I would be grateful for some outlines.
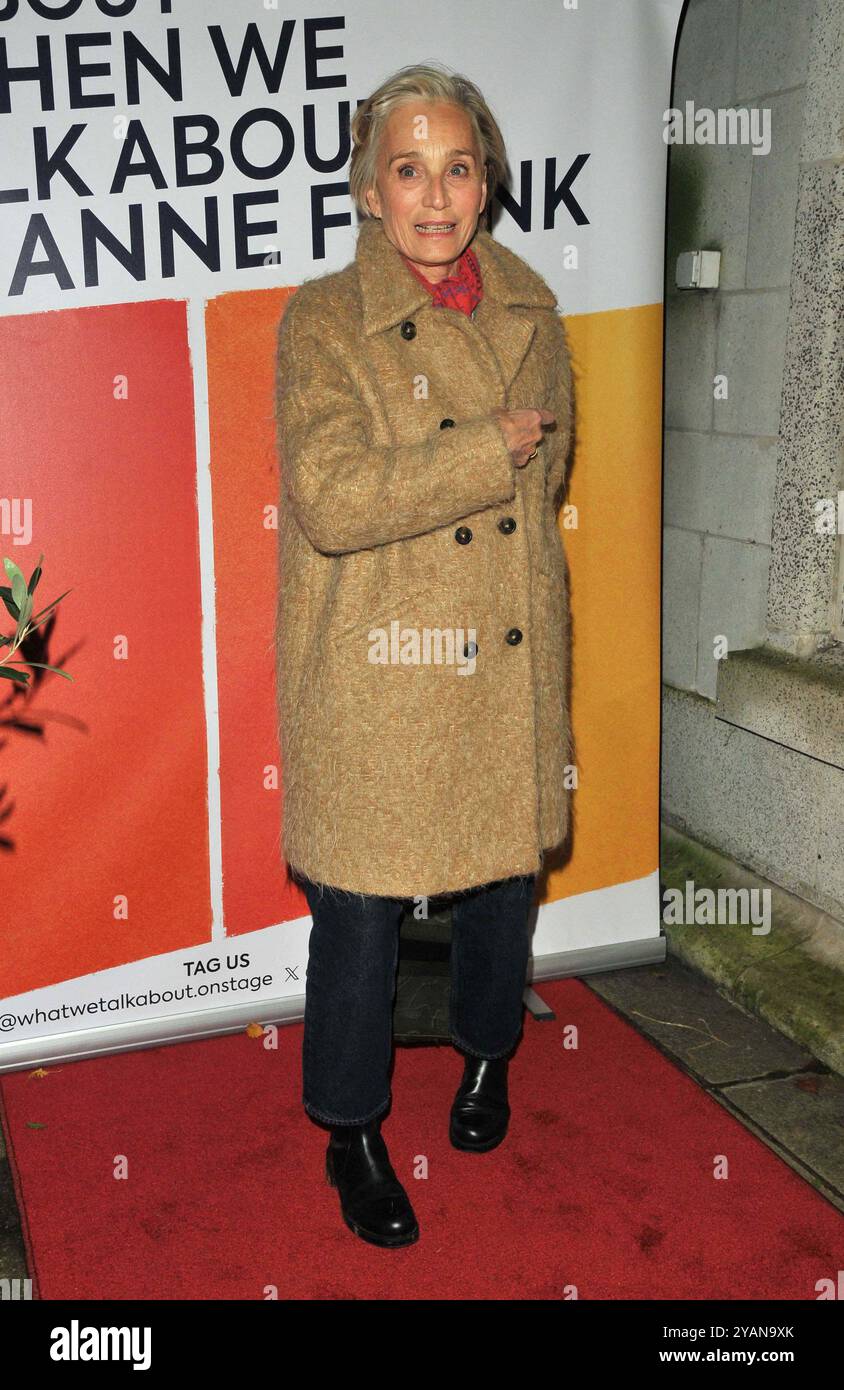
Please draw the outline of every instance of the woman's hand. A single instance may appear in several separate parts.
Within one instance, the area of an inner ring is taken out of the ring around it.
[[[498,420],[515,465],[522,468],[536,453],[537,447],[542,438],[542,426],[556,423],[556,417],[552,412],[545,409],[525,408],[511,411],[497,406],[492,413]]]

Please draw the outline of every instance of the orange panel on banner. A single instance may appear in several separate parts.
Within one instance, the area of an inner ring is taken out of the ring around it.
[[[278,559],[277,542],[278,472],[274,420],[275,332],[291,290],[234,293],[221,296],[207,306],[206,323],[213,502],[218,686],[219,694],[223,907],[226,935],[236,935],[309,914],[303,892],[289,880],[280,849],[282,803],[276,710],[274,633]]]
[[[661,466],[663,307],[659,305],[564,318],[572,352],[576,408],[575,451],[565,503],[577,509],[578,527],[567,526],[564,508],[557,519],[569,559],[573,642],[572,715],[578,783],[573,800],[574,824],[570,847],[548,856],[548,887],[541,901],[551,901],[653,874],[659,863]]]

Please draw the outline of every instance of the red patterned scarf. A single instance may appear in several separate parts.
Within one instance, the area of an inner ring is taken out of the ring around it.
[[[477,258],[471,247],[467,247],[458,263],[457,274],[447,277],[435,284],[428,280],[407,257],[403,255],[406,264],[413,273],[430,291],[433,305],[456,309],[470,316],[483,294],[481,271]]]

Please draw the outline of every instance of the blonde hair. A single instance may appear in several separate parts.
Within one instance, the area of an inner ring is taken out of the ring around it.
[[[366,218],[373,218],[365,199],[366,191],[375,186],[380,142],[391,111],[413,99],[451,104],[461,108],[468,114],[477,139],[487,180],[486,217],[490,214],[493,194],[499,183],[504,183],[509,175],[504,141],[499,126],[479,88],[465,76],[434,65],[414,64],[402,68],[383,82],[357,109],[351,119],[350,130],[353,145],[349,176],[350,194],[360,213]]]

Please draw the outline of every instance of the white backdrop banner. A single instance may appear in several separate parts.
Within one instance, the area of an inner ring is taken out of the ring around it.
[[[358,225],[348,190],[349,116],[369,92],[400,66],[442,62],[477,82],[502,126],[513,182],[499,192],[494,234],[546,277],[568,317],[597,325],[624,311],[661,313],[667,148],[664,131],[681,0],[427,0],[422,10],[382,0],[290,0],[284,5],[242,0],[0,0],[0,315],[5,443],[0,444],[2,549],[29,576],[44,551],[51,567],[50,599],[74,582],[79,553],[101,550],[108,581],[87,596],[86,624],[102,603],[101,675],[71,686],[52,676],[39,701],[63,712],[49,732],[52,757],[11,735],[0,755],[0,782],[11,773],[17,795],[15,815],[6,820],[0,988],[0,1070],[244,1027],[250,1021],[301,1016],[310,918],[271,897],[280,871],[277,855],[252,856],[247,803],[225,784],[227,655],[221,638],[238,482],[213,463],[215,418],[230,408],[224,381],[215,397],[214,313],[227,314],[240,293],[242,346],[247,349],[249,314],[277,317],[281,290],[350,262]],[[563,954],[655,949],[659,934],[658,871],[651,860],[564,892],[541,907],[533,947],[538,973],[561,973]],[[105,342],[142,356],[151,334],[159,359],[161,416],[136,425],[131,443],[116,422],[111,436],[83,407]],[[111,683],[113,634],[136,630],[127,616],[140,577],[155,586],[154,548],[175,566],[171,592],[186,604],[181,633],[166,586],[135,615],[157,609],[148,644],[157,659],[120,719],[143,743],[110,742],[104,731],[122,695]],[[185,707],[144,725],[149,702],[166,698],[168,674],[195,651],[194,725]],[[118,470],[127,515],[147,513],[147,527],[109,538],[110,470]],[[195,843],[186,806],[199,807],[204,835],[188,882],[175,877],[174,842]],[[649,338],[649,390],[660,393],[661,346]],[[271,406],[262,396],[262,465],[273,451]],[[273,627],[270,601],[253,638],[262,660]],[[183,805],[168,792],[173,763],[182,769]],[[44,374],[58,360],[62,379],[45,397]],[[66,725],[82,718],[88,737],[72,745]],[[656,768],[648,806],[657,838]],[[278,787],[266,815],[277,837]],[[186,381],[187,399],[176,407],[167,394]],[[650,599],[649,621],[659,630],[658,600]],[[152,510],[166,487],[168,516]],[[657,721],[658,688],[646,698]],[[649,479],[658,526],[659,494]],[[77,630],[83,649],[93,628]]]

